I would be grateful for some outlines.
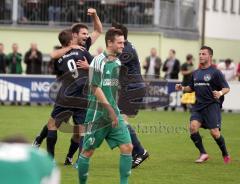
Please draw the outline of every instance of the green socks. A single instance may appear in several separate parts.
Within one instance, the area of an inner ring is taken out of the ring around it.
[[[130,154],[121,154],[120,157],[120,162],[119,166],[120,172],[120,184],[128,184],[128,177],[129,177],[131,173],[132,161],[132,155]]]
[[[87,182],[88,173],[89,167],[89,158],[86,157],[81,154],[80,155],[78,161],[78,170],[79,180],[80,184],[86,184]]]

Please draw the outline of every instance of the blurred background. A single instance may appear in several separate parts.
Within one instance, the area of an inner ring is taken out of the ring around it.
[[[240,57],[239,53],[240,47],[240,0],[130,0],[0,0],[0,50],[1,58],[15,52],[19,53],[19,58],[22,68],[20,71],[11,72],[6,63],[0,61],[0,73],[35,74],[53,74],[51,60],[49,53],[59,45],[57,37],[60,30],[72,25],[73,23],[80,22],[88,25],[91,33],[92,27],[92,22],[91,17],[87,16],[87,9],[91,7],[95,8],[102,22],[104,31],[101,36],[89,51],[94,55],[102,51],[105,46],[104,41],[104,32],[110,27],[112,22],[117,22],[122,23],[128,27],[129,31],[129,41],[133,43],[139,55],[143,74],[147,74],[146,65],[146,61],[149,56],[160,58],[159,72],[156,74],[158,79],[166,78],[166,71],[163,71],[163,64],[172,56],[180,62],[180,66],[178,70],[178,76],[174,79],[181,80],[184,78],[184,67],[189,57],[194,68],[198,68],[198,56],[199,48],[204,44],[213,48],[214,54],[213,65],[221,70],[228,81],[238,81],[240,74]],[[38,51],[39,62],[36,68],[32,71],[28,71],[25,60],[26,56],[31,47]]]

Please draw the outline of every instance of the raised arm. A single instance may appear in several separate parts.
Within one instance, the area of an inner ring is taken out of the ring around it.
[[[96,9],[92,8],[89,8],[87,14],[92,17],[93,21],[93,26],[94,30],[91,34],[90,36],[91,38],[92,43],[91,44],[95,43],[95,42],[100,35],[101,35],[102,31],[102,24],[97,14]]]

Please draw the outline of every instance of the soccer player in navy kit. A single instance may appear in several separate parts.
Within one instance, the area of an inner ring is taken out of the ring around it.
[[[89,50],[90,46],[95,43],[95,42],[99,37],[101,35],[102,29],[102,25],[100,20],[95,9],[91,8],[89,8],[87,14],[93,18],[93,28],[94,28],[93,32],[89,35],[88,31],[88,27],[86,25],[78,23],[72,25],[72,31],[74,42],[73,44],[57,50],[51,53],[51,57],[55,59],[57,59],[61,57],[69,51],[74,48],[79,48],[78,45],[85,48],[87,50]],[[74,137],[72,137],[70,144],[69,150],[64,164],[67,165],[71,165],[72,163],[72,158],[74,154],[77,150],[78,148],[81,149],[81,142],[79,146],[79,141],[76,141]],[[37,147],[39,147],[41,144],[44,138],[46,138],[48,130],[46,124],[34,141],[33,145]],[[84,61],[85,62],[81,62],[81,67],[86,68],[88,68],[88,63]]]
[[[141,73],[140,63],[137,52],[131,42],[127,41],[128,33],[128,29],[124,25],[116,23],[112,23],[112,27],[119,29],[123,32],[125,41],[124,42],[124,48],[122,53],[117,57],[121,60],[120,81],[121,89],[119,92],[118,106],[122,115],[127,123],[128,121],[128,117],[133,117],[137,115],[139,110],[139,105],[132,103],[135,102],[140,103],[145,95],[145,87],[143,79]],[[139,166],[145,159],[149,157],[149,153],[144,149],[139,140],[135,131],[129,123],[127,126],[129,130],[133,146],[132,156],[133,158],[132,164],[132,168]],[[132,91],[136,91],[133,94]],[[133,95],[129,95],[132,93]]]
[[[205,128],[210,130],[210,133],[218,145],[222,153],[224,163],[230,163],[231,159],[226,148],[224,137],[220,134],[221,126],[221,110],[222,104],[224,100],[224,95],[228,93],[230,90],[229,86],[221,72],[215,68],[211,66],[212,61],[213,51],[210,47],[204,46],[200,49],[199,56],[200,64],[200,68],[193,72],[192,78],[190,84],[184,87],[180,84],[175,85],[176,90],[182,90],[185,92],[190,92],[195,91],[196,97],[196,103],[193,107],[190,120],[190,130],[191,138],[197,148],[200,152],[200,157],[194,162],[201,163],[209,159],[209,157],[203,145],[201,137],[199,133],[199,128]]]
[[[73,82],[66,88],[62,86],[57,93],[61,93],[65,95],[64,99],[68,97],[81,98],[87,98],[86,94],[83,93],[87,79],[88,74],[88,70],[84,70],[78,71],[77,63],[80,60],[86,60],[90,63],[93,58],[87,50],[72,49],[59,59],[56,66],[58,75],[64,81],[66,77],[71,77]],[[47,150],[54,158],[54,150],[57,139],[57,129],[59,124],[59,127],[61,123],[66,120],[66,121],[70,118],[71,114],[76,127],[80,128],[80,124],[84,123],[86,112],[86,108],[77,108],[63,105],[59,104],[55,104],[50,118],[48,122],[47,145]],[[62,46],[65,47],[71,44],[72,38],[72,30],[64,30],[59,33],[59,40]],[[63,120],[58,117],[67,112],[71,112],[63,117]]]

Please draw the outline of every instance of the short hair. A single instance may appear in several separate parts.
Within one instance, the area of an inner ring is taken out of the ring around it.
[[[193,59],[193,55],[192,54],[188,54],[186,57],[187,62],[188,61],[192,59]]]
[[[202,46],[200,50],[208,50],[209,55],[213,56],[213,49],[210,47],[206,46]]]
[[[85,24],[77,23],[75,24],[73,24],[71,28],[73,34],[74,33],[79,33],[80,29],[84,29],[83,28],[88,30],[88,28]]]
[[[107,47],[108,45],[107,43],[109,40],[113,42],[115,38],[115,36],[124,36],[121,30],[119,29],[111,28],[106,32],[105,37],[105,43]]]
[[[124,38],[126,41],[128,36],[128,31],[127,27],[122,24],[121,24],[114,22],[112,23],[112,27],[113,27],[117,29],[119,29],[123,32]]]
[[[170,49],[170,51],[174,54],[176,54],[176,51],[174,49]]]
[[[1,43],[0,44],[2,46],[5,44]]]
[[[229,58],[225,60],[226,65],[227,64],[231,64],[232,62],[233,61]]]
[[[69,44],[72,39],[72,33],[71,29],[65,29],[61,31],[58,36],[59,41],[61,44],[61,45],[65,47],[69,45]]]

